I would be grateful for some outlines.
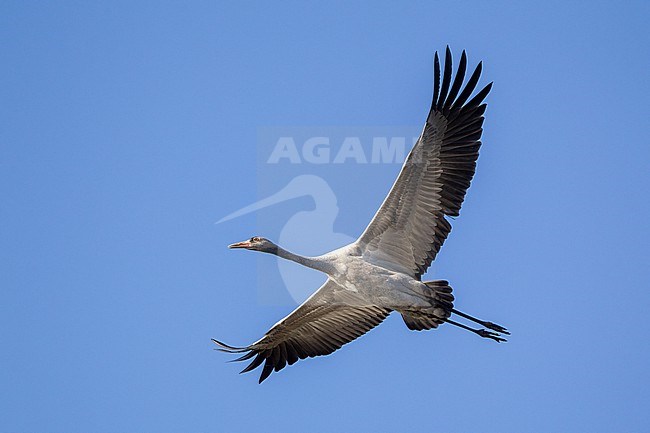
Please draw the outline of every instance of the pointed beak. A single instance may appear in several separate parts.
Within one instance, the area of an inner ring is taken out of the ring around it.
[[[245,249],[250,248],[251,244],[250,241],[242,241],[244,242],[240,242],[232,244],[227,247],[230,249],[240,249],[244,248]]]

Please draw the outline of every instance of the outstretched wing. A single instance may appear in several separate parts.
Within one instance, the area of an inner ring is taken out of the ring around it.
[[[492,87],[490,83],[467,102],[478,82],[482,67],[480,62],[461,92],[467,63],[465,50],[462,54],[457,72],[452,84],[452,63],[451,52],[447,46],[442,85],[440,87],[440,66],[437,53],[434,62],[434,93],[432,105],[421,136],[407,158],[394,185],[370,224],[357,242],[364,257],[388,268],[405,273],[419,279],[425,273],[447,237],[452,227],[444,216],[457,216],[474,174],[479,151],[486,104],[482,103]]]
[[[275,325],[258,341],[246,347],[233,347],[213,339],[216,344],[220,346],[220,350],[232,353],[246,353],[235,361],[253,360],[241,373],[248,372],[265,363],[258,383],[265,380],[274,370],[279,371],[287,365],[291,365],[300,359],[329,354],[364,334],[380,323],[390,314],[391,310],[364,303],[362,299],[328,279],[326,283],[306,301],[290,314]]]

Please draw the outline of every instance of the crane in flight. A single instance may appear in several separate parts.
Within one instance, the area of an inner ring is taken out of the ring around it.
[[[466,52],[462,53],[457,71],[452,82],[452,55],[447,46],[442,79],[438,54],[434,55],[434,87],[432,104],[421,135],[408,156],[392,188],[365,231],[355,242],[320,256],[308,257],[292,253],[262,237],[257,237],[228,246],[233,249],[245,249],[269,253],[325,273],[328,280],[302,304],[286,317],[273,326],[261,339],[245,347],[234,347],[213,339],[221,351],[244,354],[234,361],[252,360],[242,373],[253,370],[263,364],[259,384],[272,373],[305,358],[329,354],[362,335],[379,324],[393,311],[400,313],[407,327],[412,330],[429,330],[448,323],[500,343],[509,332],[502,326],[473,317],[454,308],[454,298],[450,284],[446,280],[422,281],[422,277],[433,261],[451,230],[451,226],[446,217],[459,217],[459,211],[474,174],[479,150],[486,105],[483,101],[491,90],[492,82],[469,99],[477,86],[483,63],[479,63],[463,88],[467,62]],[[475,328],[451,319],[453,314],[483,326]]]

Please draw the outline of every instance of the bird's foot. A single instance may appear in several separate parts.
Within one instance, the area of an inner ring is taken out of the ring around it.
[[[482,322],[481,324],[487,328],[501,334],[510,335],[510,332],[505,328],[500,325],[496,324],[492,322]]]
[[[480,336],[484,338],[489,338],[494,340],[498,342],[504,342],[508,341],[504,338],[502,338],[500,334],[496,332],[489,331],[485,329],[479,329],[481,330],[476,330],[476,333]]]

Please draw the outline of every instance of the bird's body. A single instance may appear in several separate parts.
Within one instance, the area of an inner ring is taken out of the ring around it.
[[[481,64],[474,71],[462,90],[467,60],[463,51],[456,76],[452,83],[451,54],[447,47],[444,72],[441,83],[439,61],[436,53],[434,65],[434,98],[422,134],[406,160],[393,187],[363,234],[354,243],[317,257],[301,256],[288,251],[263,238],[256,237],[230,246],[269,253],[325,273],[328,277],[326,283],[294,311],[271,328],[260,340],[246,347],[233,347],[215,340],[222,350],[231,353],[244,353],[237,361],[252,360],[243,373],[264,364],[260,383],[272,373],[303,358],[328,354],[363,334],[380,323],[393,311],[400,312],[408,329],[427,330],[449,323],[498,342],[505,341],[500,334],[508,334],[506,329],[493,323],[480,320],[454,309],[452,290],[446,280],[422,281],[422,276],[435,258],[451,229],[447,216],[457,217],[475,170],[486,105],[482,102],[492,88],[490,83],[469,100],[480,76]],[[475,329],[450,319],[452,313],[479,324],[489,329]]]
[[[372,259],[364,258],[361,249],[355,242],[346,246],[319,257],[311,258],[315,263],[314,268],[320,270],[328,275],[329,279],[345,290],[357,294],[359,298],[369,305],[375,305],[398,311],[404,308],[425,308],[431,306],[426,295],[428,290],[422,282],[404,273],[388,269],[380,264],[375,264]]]

